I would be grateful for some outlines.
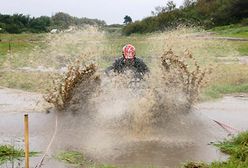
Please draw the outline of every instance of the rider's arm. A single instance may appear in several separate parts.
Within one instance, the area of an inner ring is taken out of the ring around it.
[[[114,66],[112,65],[110,66],[107,68],[106,68],[104,72],[108,75],[109,75],[110,71],[114,69]]]
[[[144,74],[151,71],[149,70],[148,66],[143,62],[144,61],[138,58],[136,59],[137,63],[137,66],[139,67],[137,67],[139,72],[143,73]]]
[[[119,61],[120,63],[120,59],[116,59],[114,63],[112,65],[105,69],[105,72],[108,76],[109,74],[112,70],[115,71],[118,69],[118,65],[120,64]]]
[[[142,61],[143,65],[142,64],[143,69],[142,67],[144,73],[150,72],[150,71],[147,65]]]

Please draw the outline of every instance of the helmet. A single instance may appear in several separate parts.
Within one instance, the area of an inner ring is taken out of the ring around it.
[[[134,59],[135,57],[135,53],[136,55],[135,51],[135,47],[133,45],[129,44],[128,44],[124,46],[123,49],[122,54],[123,52],[123,57],[126,59]]]

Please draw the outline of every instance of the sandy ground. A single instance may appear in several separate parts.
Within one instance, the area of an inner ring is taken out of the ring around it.
[[[174,128],[170,133],[169,129],[161,130],[161,137],[136,137],[124,142],[111,144],[110,141],[118,141],[125,137],[120,137],[113,139],[111,135],[116,132],[109,132],[102,134],[101,129],[92,129],[90,124],[86,122],[82,122],[80,126],[71,124],[67,125],[62,122],[68,119],[80,122],[80,118],[76,116],[65,116],[59,113],[59,131],[54,144],[45,161],[43,167],[70,167],[53,159],[53,151],[70,149],[81,150],[92,158],[101,163],[107,163],[121,165],[156,165],[160,167],[176,167],[181,163],[190,160],[201,160],[209,162],[216,160],[221,160],[227,158],[209,143],[215,142],[227,137],[228,133],[211,120],[216,120],[242,131],[248,129],[248,97],[244,96],[239,97],[227,96],[222,99],[211,102],[207,102],[197,105],[191,113],[183,116],[175,116],[174,122],[168,123],[168,127]],[[49,113],[45,113],[46,110],[36,102],[42,102],[42,96],[38,94],[4,88],[0,88],[0,143],[5,144],[11,144],[19,147],[23,147],[23,117],[24,113],[29,113],[30,121],[30,148],[34,151],[45,151],[53,132],[55,125],[55,115],[53,112]],[[31,168],[40,160],[41,156],[39,156],[31,159]],[[11,167],[10,163],[0,166],[2,168]],[[81,132],[84,137],[80,136]]]

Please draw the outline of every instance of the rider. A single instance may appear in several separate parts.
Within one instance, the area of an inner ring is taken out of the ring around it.
[[[148,72],[149,72],[149,70],[146,64],[141,59],[136,57],[135,47],[133,45],[129,44],[128,44],[124,46],[122,50],[122,57],[116,59],[112,66],[108,67],[105,72],[108,74],[109,71],[112,70],[115,72],[119,73],[123,73],[124,71],[128,69],[132,70],[135,74],[135,76],[139,78],[143,78],[144,74]]]

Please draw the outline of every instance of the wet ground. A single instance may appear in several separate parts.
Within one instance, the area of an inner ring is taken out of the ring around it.
[[[201,103],[201,104],[197,106],[197,110],[205,116],[209,117],[210,119],[214,119],[220,122],[222,122],[233,127],[233,128],[237,129],[241,131],[248,130],[248,95],[243,94],[245,95],[239,94],[241,95],[234,95],[226,96],[222,99],[216,101],[210,102]]]
[[[228,133],[213,121],[212,119],[219,121],[240,130],[248,130],[248,97],[244,96],[227,96],[222,99],[215,101],[202,103],[196,106],[191,113],[180,115],[176,115],[170,120],[166,126],[151,133],[143,135],[129,134],[124,136],[123,132],[117,130],[107,129],[96,124],[92,124],[90,117],[86,119],[82,120],[80,116],[60,114],[58,116],[59,122],[57,135],[54,143],[45,160],[43,167],[71,167],[53,159],[53,154],[61,150],[78,150],[83,152],[90,158],[98,162],[103,163],[131,166],[154,165],[160,167],[177,167],[183,162],[190,160],[201,160],[209,162],[215,160],[221,160],[227,158],[214,147],[210,144],[227,137]],[[1,108],[0,115],[0,144],[11,144],[19,147],[23,147],[23,117],[24,113],[29,113],[30,121],[30,149],[34,151],[44,152],[52,136],[55,126],[55,113],[50,113],[40,112],[45,110],[41,108],[35,108],[38,101],[42,99],[41,95],[3,88],[0,91]],[[40,160],[41,156],[39,156],[31,159],[31,168]],[[12,164],[8,163],[0,166],[1,168],[12,167]],[[15,168],[19,164],[15,162]],[[68,123],[69,120],[74,122]]]
[[[6,113],[25,112],[34,112],[32,111],[40,112],[45,110],[44,106],[47,107],[47,104],[44,103],[43,99],[41,94],[34,93],[30,92],[26,92],[18,90],[5,88],[0,86],[0,116],[2,113]]]

